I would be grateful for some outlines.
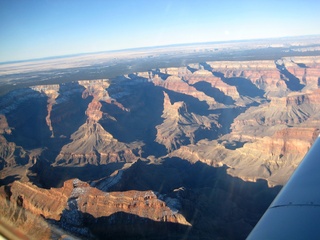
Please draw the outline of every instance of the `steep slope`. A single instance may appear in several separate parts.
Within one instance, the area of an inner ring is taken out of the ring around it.
[[[221,103],[227,103],[228,101],[225,97],[227,96],[231,97],[231,99],[236,101],[236,100],[240,98],[240,96],[235,86],[232,86],[227,84],[221,80],[221,78],[214,76],[212,72],[207,70],[201,70],[197,70],[191,75],[190,75],[186,78],[189,84],[194,85],[204,82],[210,83],[212,90],[216,89],[218,90],[225,95],[225,96],[220,97],[223,99],[219,99]],[[217,98],[219,94],[218,92],[212,92],[212,95],[215,95]],[[229,103],[233,101],[229,100]],[[207,90],[209,90],[208,87]]]
[[[191,113],[188,112],[187,107],[184,102],[176,102],[171,104],[168,94],[164,91],[164,102],[163,104],[164,108],[162,117],[164,120],[162,124],[157,126],[157,134],[156,141],[161,144],[165,145],[169,153],[173,150],[177,149],[181,146],[191,143],[195,143],[195,135],[196,131],[200,130],[211,129],[213,125],[217,125],[217,116],[213,115],[205,116],[200,116],[191,112]]]
[[[53,105],[56,104],[56,100],[59,95],[59,85],[55,84],[56,85],[37,85],[30,88],[41,93],[43,93],[48,97],[47,104],[47,109],[48,113],[46,117],[46,122],[52,134],[51,137],[54,137],[54,133],[51,121],[51,113]]]
[[[243,148],[236,149],[241,157],[237,161],[231,160],[226,161],[226,164],[233,165],[236,161],[236,166],[229,171],[230,174],[238,176],[244,179],[254,180],[262,177],[268,180],[269,185],[284,184],[298,165],[311,146],[314,141],[319,134],[319,128],[300,128],[288,128],[278,131],[273,135],[269,137],[264,137],[253,142],[244,144]],[[250,171],[248,168],[248,163],[250,166]]]
[[[177,150],[169,154],[169,156],[182,158],[194,163],[199,161],[215,167],[226,165],[228,168],[227,172],[233,176],[239,177],[246,181],[256,181],[260,179],[267,179],[269,186],[281,185],[285,183],[310,147],[313,142],[319,133],[319,129],[292,128],[281,130],[269,137],[256,138],[250,143],[246,143],[234,141],[214,141],[202,140],[194,144],[183,146]]]
[[[268,179],[270,185],[284,184],[292,172],[296,167],[308,150],[315,139],[318,135],[320,122],[319,89],[305,93],[293,93],[286,97],[280,98],[272,98],[271,103],[266,103],[257,107],[252,107],[237,117],[232,124],[230,134],[223,136],[217,141],[212,141],[202,140],[195,144],[184,146],[169,155],[179,157],[194,162],[199,160],[213,166],[220,166],[224,164],[230,167],[228,173],[246,180],[255,181],[260,178]]]
[[[175,209],[164,201],[159,198],[158,194],[152,191],[136,191],[114,192],[106,193],[92,187],[88,184],[77,179],[73,179],[65,182],[62,188],[52,188],[49,190],[39,188],[29,183],[14,182],[10,189],[10,203],[8,207],[17,202],[25,209],[36,215],[41,215],[45,218],[55,220],[58,225],[66,230],[71,231],[83,237],[93,237],[95,232],[106,224],[112,223],[116,227],[125,227],[126,224],[118,213],[126,214],[126,222],[137,221],[141,226],[149,224],[144,220],[138,220],[137,217],[154,221],[154,222],[177,223],[175,224],[190,226],[184,217]]]
[[[189,95],[198,99],[201,101],[205,101],[209,106],[213,106],[216,102],[214,98],[208,96],[204,93],[198,90],[184,81],[180,77],[176,76],[168,76],[165,80],[161,79],[161,77],[157,75],[155,75],[154,79],[153,77],[153,82],[156,86],[160,86],[173,91],[184,94]]]
[[[72,142],[64,146],[59,154],[56,158],[56,164],[61,165],[77,165],[92,164],[96,165],[105,164],[112,162],[132,162],[136,160],[137,156],[133,153],[134,149],[137,153],[142,143],[133,143],[130,145],[119,142],[109,133],[105,131],[99,123],[92,123],[88,122],[81,126],[75,133],[71,135]]]
[[[300,83],[307,85],[305,86],[304,90],[313,90],[318,88],[319,87],[320,65],[320,61],[319,57],[291,57],[289,58],[285,58],[283,59],[283,63],[288,72],[299,79]]]
[[[245,141],[247,136],[269,136],[273,134],[278,130],[290,126],[309,126],[312,128],[316,127],[319,123],[319,113],[320,107],[319,103],[320,99],[320,89],[304,93],[294,93],[282,98],[272,98],[270,102],[259,106],[260,107],[252,107],[237,117],[232,125],[232,136],[237,136]]]
[[[91,100],[86,111],[87,120],[76,132],[71,135],[72,142],[64,146],[55,160],[56,164],[77,165],[93,164],[95,165],[106,164],[112,162],[132,162],[137,159],[136,155],[131,151],[135,150],[137,153],[142,144],[140,143],[126,144],[119,142],[97,122],[103,117],[103,113],[101,110],[102,104],[99,102],[103,101],[109,103],[114,102],[118,108],[125,109],[122,105],[111,98],[106,90],[109,86],[109,83],[105,80],[98,80],[94,81],[80,81],[79,83],[86,88],[82,95],[83,99],[89,96],[93,96],[92,102]]]
[[[261,61],[236,61],[232,62],[230,61],[208,62],[208,64],[210,67],[211,71],[223,74],[224,78],[242,78],[250,80],[257,88],[264,91],[266,97],[278,97],[285,96],[289,92],[286,85],[285,80],[281,78],[280,73],[275,65],[274,61],[265,60]]]

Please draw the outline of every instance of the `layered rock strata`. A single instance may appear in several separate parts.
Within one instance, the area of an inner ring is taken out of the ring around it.
[[[184,225],[190,225],[182,215],[176,209],[172,209],[167,205],[165,201],[159,199],[156,192],[150,191],[140,191],[110,192],[106,193],[92,187],[88,184],[77,179],[73,179],[65,182],[62,188],[41,189],[29,183],[22,183],[17,181],[12,184],[10,191],[10,202],[20,201],[22,206],[33,214],[41,215],[48,219],[52,219],[59,221],[63,218],[71,219],[71,215],[76,211],[82,214],[88,213],[95,218],[110,216],[118,212],[124,212],[155,221],[177,223]]]
[[[176,102],[172,104],[169,97],[167,93],[164,92],[164,108],[162,116],[164,120],[162,124],[157,126],[157,134],[156,141],[161,144],[165,145],[169,152],[189,143],[193,144],[195,141],[195,132],[200,129],[210,129],[213,127],[210,125],[218,125],[217,120],[215,115],[205,116],[201,116],[194,113],[188,111],[186,104],[183,102]]]

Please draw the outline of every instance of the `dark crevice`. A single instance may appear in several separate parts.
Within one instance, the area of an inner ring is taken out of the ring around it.
[[[221,91],[218,88],[212,87],[210,83],[203,81],[199,82],[198,82],[193,85],[198,91],[202,91],[203,92],[208,96],[212,97],[219,103],[221,103],[227,105],[233,105],[235,102],[231,97],[226,95]]]
[[[221,78],[222,81],[231,86],[235,86],[240,95],[244,96],[253,97],[258,97],[262,98],[265,92],[264,91],[260,89],[248,79],[241,77],[236,77],[226,78],[223,73],[215,71],[214,70],[210,65],[205,62],[202,62],[201,65],[205,70],[212,72],[213,75],[217,77]],[[218,99],[216,99],[219,103],[219,93],[218,95]],[[229,99],[227,104],[228,106],[228,103],[232,101]]]
[[[284,80],[288,88],[292,91],[301,91],[304,86],[305,85],[301,84],[299,79],[288,71],[283,63],[281,64],[280,65],[278,61],[275,61],[276,66],[279,71],[284,77],[281,78]]]
[[[246,96],[251,97],[253,98],[258,97],[262,98],[265,92],[264,91],[260,89],[249,80],[245,78],[240,77],[236,77],[226,78],[224,77],[220,79],[229,85],[234,86],[238,89],[237,90],[241,96]]]

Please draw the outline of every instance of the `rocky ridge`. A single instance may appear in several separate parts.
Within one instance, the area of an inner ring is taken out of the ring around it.
[[[129,145],[119,142],[98,123],[103,116],[101,100],[109,104],[115,103],[115,105],[123,110],[126,110],[122,105],[111,98],[106,90],[110,84],[105,80],[97,80],[95,81],[79,81],[79,84],[85,87],[85,90],[82,94],[82,98],[86,98],[89,96],[93,96],[92,100],[89,104],[85,113],[88,117],[86,121],[76,132],[71,135],[72,142],[64,146],[59,154],[56,158],[56,164],[78,165],[91,164],[106,164],[110,162],[132,162],[137,159],[136,155],[132,152],[132,149],[138,149],[142,144],[136,143]],[[113,117],[107,115],[108,119]]]
[[[112,215],[118,212],[122,212],[149,219],[153,221],[175,223],[190,226],[190,223],[179,213],[177,209],[171,207],[163,200],[159,199],[157,193],[150,191],[138,191],[112,192],[106,193],[92,187],[88,184],[77,179],[73,179],[65,182],[62,188],[41,189],[29,183],[22,183],[17,181],[13,183],[10,189],[10,202],[9,207],[18,201],[24,209],[35,215],[40,215],[48,219],[58,221],[62,228],[68,230],[72,229],[76,233],[83,237],[91,237],[93,236],[88,228],[84,226],[84,221],[94,221],[92,218],[98,219],[102,217],[109,217],[113,224],[117,224],[117,219],[112,220]],[[127,221],[128,223],[131,221],[128,217]]]
[[[59,85],[55,84],[56,85],[37,85],[30,88],[41,93],[44,93],[48,98],[47,103],[47,111],[48,113],[46,117],[46,122],[52,134],[51,137],[54,137],[54,134],[52,125],[51,120],[51,115],[52,107],[55,103],[56,105],[56,100],[59,95]]]
[[[241,78],[248,79],[259,89],[264,91],[266,97],[278,97],[285,96],[288,92],[285,82],[285,80],[280,77],[281,74],[278,70],[276,64],[272,61],[266,60],[261,61],[236,61],[234,62],[230,61],[208,62],[211,71],[218,73],[222,73],[225,78]]]
[[[193,144],[195,141],[195,132],[201,129],[210,129],[213,127],[210,125],[218,125],[217,120],[215,115],[204,116],[200,116],[191,112],[189,114],[186,104],[183,102],[176,102],[171,104],[168,94],[164,92],[164,107],[163,114],[161,117],[165,119],[162,124],[157,126],[157,134],[156,141],[161,144],[165,145],[169,152],[189,143]]]
[[[173,76],[169,76],[164,80],[155,75],[154,79],[153,77],[153,82],[156,86],[160,86],[166,89],[185,94],[189,95],[200,100],[200,101],[204,101],[210,105],[210,106],[215,104],[216,103],[215,99],[198,90],[184,81],[180,77],[172,75]]]

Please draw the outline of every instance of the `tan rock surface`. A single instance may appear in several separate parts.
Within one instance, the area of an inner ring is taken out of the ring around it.
[[[124,144],[114,139],[112,135],[103,129],[103,128],[99,123],[95,123],[87,122],[80,127],[76,132],[71,135],[72,142],[64,146],[59,154],[56,158],[55,162],[59,165],[78,165],[91,164],[96,165],[105,164],[113,162],[132,162],[138,159],[136,155],[131,151],[137,148],[137,152],[140,147],[141,147],[141,143]]]
[[[117,212],[123,212],[128,213],[160,222],[168,222],[177,223],[185,225],[190,225],[183,216],[174,209],[170,209],[165,202],[159,199],[154,191],[137,191],[113,192],[104,192],[92,187],[88,184],[77,179],[73,179],[65,182],[62,188],[41,189],[29,183],[14,182],[10,190],[12,194],[10,198],[13,203],[17,201],[21,202],[22,206],[33,214],[40,215],[50,219],[60,220],[63,214],[69,214],[63,210],[74,210],[76,209],[82,213],[88,213],[96,218],[103,217],[107,217]]]
[[[310,90],[317,89],[319,85],[320,67],[320,57],[318,56],[314,56],[312,57],[296,57],[284,58],[284,64],[289,72],[295,76],[301,81],[299,82],[305,83],[306,85],[305,89]]]
[[[46,117],[46,122],[48,126],[50,131],[51,131],[52,135],[51,137],[54,137],[54,133],[51,121],[51,113],[53,105],[56,104],[56,99],[58,98],[59,94],[59,85],[57,84],[53,84],[55,85],[39,85],[31,87],[32,89],[41,93],[43,93],[48,97],[47,104],[47,109],[48,113]]]
[[[180,77],[176,76],[170,76],[165,80],[164,80],[157,78],[155,81],[155,78],[153,82],[156,86],[160,86],[166,88],[166,89],[181,93],[192,96],[200,100],[201,101],[206,101],[209,105],[213,105],[217,102],[213,98],[208,96],[202,92],[197,90],[197,89],[182,80]]]
[[[221,78],[217,77],[212,74],[212,72],[205,70],[196,70],[192,75],[188,77],[188,83],[192,85],[198,82],[204,81],[210,83],[213,88],[217,88],[218,89],[226,95],[231,97],[232,99],[236,100],[240,98],[240,96],[236,88],[237,87],[231,86],[222,81]]]
[[[169,152],[189,143],[193,144],[195,140],[195,132],[200,129],[211,129],[211,124],[216,125],[218,124],[215,115],[207,116],[201,116],[193,113],[189,113],[187,107],[184,102],[176,102],[172,104],[169,97],[167,93],[164,92],[164,108],[162,116],[164,120],[162,124],[157,126],[157,134],[156,141],[161,144],[165,145]]]
[[[213,70],[212,71],[223,73],[226,78],[236,77],[240,77],[248,79],[260,89],[264,90],[267,97],[278,97],[285,96],[288,92],[286,85],[283,79],[281,79],[280,74],[274,62],[269,60],[262,60],[260,61],[230,61],[208,62],[208,63]]]

